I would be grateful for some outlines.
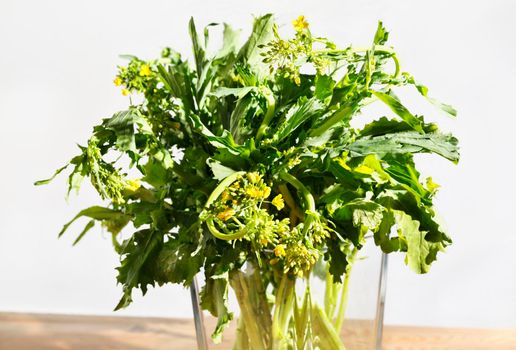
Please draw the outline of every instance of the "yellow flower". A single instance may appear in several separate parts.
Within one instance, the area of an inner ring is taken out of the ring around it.
[[[120,86],[122,84],[122,80],[121,78],[117,76],[113,81],[113,82],[116,86]]]
[[[246,195],[252,198],[263,199],[267,198],[270,194],[271,190],[269,186],[263,186],[262,188],[252,185],[253,186],[248,186],[245,190]]]
[[[130,92],[129,90],[124,88],[123,90],[122,88],[122,95],[127,96],[131,93]]]
[[[261,238],[260,241],[261,245],[265,246],[268,245],[269,241],[267,238]]]
[[[127,180],[126,183],[125,189],[131,192],[136,192],[141,186],[141,184],[140,179],[134,179],[132,180]]]
[[[282,194],[278,194],[277,197],[276,195],[272,201],[272,204],[278,209],[276,210],[280,210],[284,208],[284,201],[282,197]]]
[[[267,186],[264,186],[266,187],[262,190],[263,192],[263,197],[264,199],[269,197],[271,192],[271,188]]]
[[[150,67],[147,64],[143,64],[140,69],[139,74],[141,76],[149,76],[151,75],[151,71]]]
[[[223,192],[221,196],[221,201],[224,202],[225,202],[231,199],[231,195],[230,194],[227,190]]]
[[[427,177],[426,181],[426,185],[427,189],[432,193],[435,193],[440,186],[440,185],[434,182],[432,178],[433,177]]]
[[[232,208],[228,208],[223,211],[217,214],[217,218],[223,221],[227,221],[230,218],[235,214],[235,212]]]
[[[274,253],[276,257],[284,257],[286,254],[285,249],[285,245],[281,244],[279,245],[277,245],[274,250]]]
[[[292,21],[293,26],[296,31],[301,31],[309,27],[309,23],[306,21],[305,16],[302,15],[297,18],[297,19]]]
[[[250,172],[252,173],[247,173],[247,177],[250,182],[253,183],[257,183],[261,178],[260,174],[256,172]]]

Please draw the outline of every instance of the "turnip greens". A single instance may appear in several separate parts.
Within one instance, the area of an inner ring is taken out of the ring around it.
[[[456,139],[407,109],[394,92],[398,87],[411,86],[445,113],[455,116],[455,109],[429,97],[427,88],[401,69],[396,52],[386,44],[388,33],[380,22],[370,46],[340,48],[328,39],[313,36],[303,15],[293,22],[295,32],[291,38],[282,37],[272,15],[255,18],[251,36],[240,46],[239,32],[224,23],[222,48],[212,53],[208,48],[210,34],[218,25],[211,24],[199,35],[192,19],[189,25],[194,57],[192,65],[173,49],[165,48],[158,59],[145,61],[131,55],[129,65],[121,66],[114,82],[124,94],[144,97],[94,127],[91,138],[59,173],[70,167],[69,192],[77,190],[86,177],[107,205],[86,208],[62,228],[61,236],[75,220],[83,217],[91,219],[76,239],[76,243],[98,222],[112,234],[112,243],[121,260],[117,278],[124,291],[116,310],[131,304],[133,289],[138,288],[145,294],[149,286],[177,283],[189,286],[194,276],[202,270],[207,281],[201,293],[202,307],[219,319],[212,337],[217,343],[233,316],[226,303],[230,286],[235,292],[241,309],[235,349],[344,349],[338,334],[343,322],[347,280],[354,259],[370,232],[383,252],[404,252],[406,264],[417,273],[426,273],[438,254],[452,242],[436,219],[432,201],[438,187],[430,177],[423,181],[414,163],[415,153],[433,153],[457,163],[459,157]],[[350,126],[351,119],[361,117],[361,109],[372,103],[385,104],[392,112],[357,129]],[[309,277],[322,269],[326,285],[326,298],[322,306],[311,299]],[[295,296],[296,280],[307,280],[304,294]],[[128,170],[120,161],[127,157],[138,177],[128,177]],[[121,240],[120,232],[131,223],[136,232]],[[44,185],[52,179],[36,182]]]

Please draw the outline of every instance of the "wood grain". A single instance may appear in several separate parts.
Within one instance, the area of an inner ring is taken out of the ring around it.
[[[196,349],[194,326],[192,320],[154,318],[87,316],[0,313],[0,349],[5,350],[137,350],[187,350]],[[456,329],[386,326],[383,349],[388,350],[406,350],[410,349],[431,350],[516,350],[516,330]],[[346,343],[348,350],[357,350],[368,349],[368,337],[371,327],[368,321],[348,321],[342,336]],[[219,346],[212,346],[212,349],[230,350],[233,330],[229,329],[223,344]],[[208,326],[211,330],[214,324],[212,319],[207,319]]]

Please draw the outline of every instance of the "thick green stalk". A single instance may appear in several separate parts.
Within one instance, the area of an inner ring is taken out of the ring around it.
[[[347,305],[347,299],[349,287],[349,283],[351,274],[352,266],[354,262],[355,257],[358,251],[359,250],[355,247],[351,253],[345,275],[341,292],[341,297],[337,317],[335,321],[335,329],[340,330],[342,327],[343,322]]]
[[[312,334],[310,320],[311,297],[310,288],[307,284],[304,295],[302,300],[301,307],[299,307],[299,303],[296,297],[294,299],[294,314],[295,340],[295,350],[304,350],[311,347],[312,341],[311,336]]]
[[[260,141],[264,135],[267,128],[274,115],[275,111],[275,101],[273,93],[270,89],[265,87],[261,87],[260,91],[266,100],[267,106],[266,112],[261,124],[258,129],[256,136],[256,142]]]
[[[337,296],[342,286],[340,283],[335,283],[332,275],[329,271],[329,266],[327,266],[326,271],[325,296],[324,300],[325,308],[325,312],[328,316],[329,319],[333,319],[335,311],[337,304]]]
[[[231,274],[230,281],[232,287],[235,292],[241,313],[240,316],[244,324],[248,339],[251,346],[249,349],[254,350],[270,350],[268,338],[269,339],[270,330],[262,329],[258,320],[260,314],[255,308],[252,302],[252,296],[249,294],[254,292],[253,286],[249,285],[247,282],[243,272],[239,271],[236,271]]]
[[[317,343],[320,350],[346,350],[340,338],[338,333],[331,322],[328,318],[324,311],[320,306],[313,302],[312,307],[312,324],[314,331],[314,335],[318,337]]]
[[[250,348],[248,335],[246,330],[245,323],[242,317],[238,318],[238,323],[236,331],[236,337],[235,342],[233,346],[233,350],[246,350]]]
[[[273,350],[279,350],[286,349],[287,343],[289,321],[292,316],[295,294],[295,280],[290,279],[286,273],[282,277],[281,281],[276,293],[276,297],[275,306],[272,324],[273,336]]]
[[[342,108],[335,113],[325,122],[319,127],[313,130],[309,133],[310,137],[316,137],[320,136],[334,125],[339,122],[351,116],[357,109],[358,105],[354,104]]]
[[[310,192],[298,179],[283,170],[279,175],[281,179],[287,182],[293,186],[298,191],[298,195],[304,200],[305,206],[305,210],[307,214],[305,218],[303,233],[308,232],[312,225],[316,211],[315,201],[313,196]]]

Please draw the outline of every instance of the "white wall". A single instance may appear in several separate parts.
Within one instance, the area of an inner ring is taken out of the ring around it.
[[[74,143],[83,143],[96,122],[127,105],[127,99],[111,84],[120,53],[130,53],[152,58],[165,44],[184,51],[189,49],[186,24],[192,14],[201,25],[214,21],[227,21],[241,28],[249,28],[252,14],[275,12],[281,22],[286,23],[300,14],[306,14],[315,33],[327,35],[341,43],[366,44],[370,42],[378,19],[382,19],[391,32],[391,43],[398,51],[405,68],[430,87],[432,94],[453,104],[461,111],[457,121],[438,115],[432,116],[461,139],[462,159],[458,167],[439,159],[423,159],[420,165],[442,185],[437,204],[456,243],[435,265],[429,275],[416,276],[403,266],[401,257],[391,258],[386,319],[387,323],[449,326],[516,327],[516,239],[512,221],[516,213],[514,177],[515,117],[514,79],[516,75],[515,22],[516,3],[509,1],[328,1],[244,0],[206,1],[46,1],[2,0],[0,4],[0,195],[0,311],[110,313],[120,295],[120,288],[115,285],[116,256],[111,250],[109,240],[98,230],[89,234],[79,246],[71,249],[72,235],[57,241],[56,234],[62,224],[81,208],[96,203],[96,196],[86,186],[79,198],[72,197],[69,204],[64,202],[65,181],[62,177],[50,186],[34,188],[31,182],[48,175],[75,154]],[[120,314],[190,316],[188,293],[179,286],[150,291],[146,300],[136,299],[134,305]]]

